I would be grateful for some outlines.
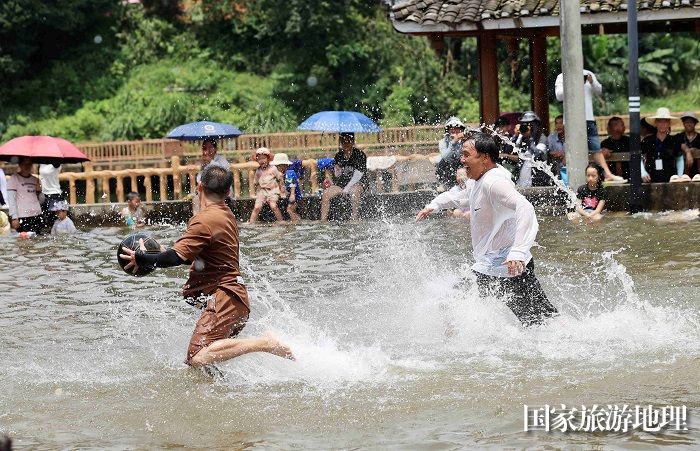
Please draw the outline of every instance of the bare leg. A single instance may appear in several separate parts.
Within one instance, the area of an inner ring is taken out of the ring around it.
[[[351,200],[351,207],[352,211],[351,218],[353,220],[357,220],[359,216],[359,209],[361,197],[363,190],[362,185],[357,184],[351,188],[351,194],[350,192]]]
[[[235,338],[223,339],[215,341],[207,347],[203,348],[193,356],[189,363],[194,367],[198,367],[228,360],[246,354],[254,352],[264,352],[279,356],[291,360],[295,360],[290,348],[279,340],[270,332],[266,332],[263,336],[255,338],[249,338],[241,339]]]
[[[605,180],[609,180],[613,179],[613,175],[609,168],[604,156],[601,152],[595,152],[594,154],[593,152],[593,157],[596,163],[598,164],[603,168],[604,172],[604,176]]]
[[[275,217],[277,222],[283,222],[284,218],[281,212],[277,203],[277,198],[273,198],[268,201],[268,205],[269,205]]]
[[[295,202],[293,203],[289,203],[287,208],[287,212],[290,216],[290,220],[294,222],[298,221],[301,219],[299,215],[296,211],[297,207],[297,203]]]
[[[338,186],[332,185],[323,192],[321,200],[321,221],[327,221],[329,213],[331,200],[342,193],[342,189]]]
[[[260,205],[256,203],[251,213],[251,215],[249,221],[251,224],[256,222],[259,214],[262,209],[262,205]]]

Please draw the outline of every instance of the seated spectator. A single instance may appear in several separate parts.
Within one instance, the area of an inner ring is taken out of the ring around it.
[[[602,211],[604,210],[607,197],[607,190],[602,186],[604,174],[603,169],[595,163],[589,163],[586,169],[586,177],[587,183],[579,187],[577,191],[577,197],[580,202],[576,207],[575,211],[568,214],[569,220],[575,220],[584,219],[590,222],[599,221],[602,217]]]
[[[262,147],[256,150],[255,158],[259,165],[254,176],[254,181],[256,193],[256,200],[248,223],[255,223],[264,205],[269,205],[275,217],[277,222],[282,222],[284,219],[278,205],[279,198],[283,188],[283,177],[276,167],[270,164],[273,157],[271,152],[266,147]]]
[[[522,164],[517,182],[517,185],[526,187],[533,186],[544,186],[551,185],[551,180],[547,175],[533,167],[532,160],[546,161],[547,155],[547,138],[542,132],[541,121],[538,115],[531,111],[527,111],[521,117],[515,131],[515,135],[513,139],[516,148],[525,153],[528,159],[522,161]]]
[[[685,173],[691,177],[698,173],[698,169],[696,164],[694,164],[696,160],[693,154],[699,152],[700,146],[700,136],[695,130],[698,120],[694,112],[690,111],[682,114],[681,119],[684,129],[684,131],[675,136],[680,144],[681,148],[685,155]]]
[[[661,183],[669,182],[672,175],[683,175],[683,152],[677,140],[671,136],[671,120],[676,118],[671,116],[668,108],[661,107],[657,109],[655,116],[650,117],[654,122],[657,131],[655,135],[648,136],[641,142],[641,152],[644,159],[644,165],[645,173],[641,174],[644,182]]]
[[[37,234],[41,233],[43,225],[41,206],[39,200],[39,195],[41,192],[40,180],[31,173],[33,163],[31,158],[24,157],[19,160],[18,171],[10,179],[7,186],[8,196],[9,213],[11,218],[11,227],[18,232],[33,232]]]
[[[64,201],[54,203],[51,210],[56,213],[57,217],[51,230],[51,235],[62,234],[69,234],[76,233],[77,231],[72,220],[68,216],[69,207],[68,203]]]
[[[601,151],[606,159],[609,159],[613,153],[623,153],[630,152],[630,141],[629,136],[624,135],[625,129],[625,124],[622,118],[614,116],[609,119],[607,129],[608,133],[608,137],[601,142]],[[615,174],[624,178],[629,178],[629,162],[616,161],[614,165],[615,169]]]
[[[131,192],[127,194],[127,206],[120,211],[120,215],[123,221],[125,221],[126,225],[130,227],[141,227],[145,226],[145,214],[141,206],[141,199],[139,193],[135,192]]]
[[[364,190],[364,186],[367,182],[367,178],[366,174],[367,170],[367,158],[365,153],[355,147],[354,133],[340,133],[339,139],[340,150],[336,153],[334,171],[335,181],[334,183],[329,180],[324,180],[324,186],[330,184],[324,191],[321,200],[321,221],[327,221],[330,210],[331,199],[341,195],[346,195],[350,196],[351,206],[352,211],[351,218],[355,221],[359,216],[359,210],[361,195]]]
[[[640,140],[642,140],[648,136],[657,134],[656,133],[656,127],[650,124],[646,121],[646,118],[642,118],[640,122]]]
[[[278,153],[274,155],[272,163],[283,176],[283,185],[282,195],[284,207],[292,221],[297,221],[301,218],[297,212],[298,204],[302,197],[301,182],[297,173],[292,167],[292,163],[285,153]]]
[[[439,142],[439,147],[440,157],[436,164],[436,175],[439,183],[443,189],[449,189],[454,183],[456,171],[460,166],[461,146],[460,137],[465,129],[464,123],[458,118],[453,116],[449,118],[445,125],[445,133],[443,137]]]
[[[563,115],[558,115],[554,121],[554,126],[555,130],[547,137],[548,155],[548,160],[552,167],[552,171],[555,175],[559,175],[563,179],[561,172],[566,165],[565,152],[565,131]]]

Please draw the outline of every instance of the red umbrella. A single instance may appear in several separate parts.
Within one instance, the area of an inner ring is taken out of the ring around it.
[[[9,161],[14,161],[21,157],[31,157],[35,163],[51,164],[54,163],[76,163],[90,160],[84,153],[73,144],[64,139],[47,136],[24,136],[15,138],[0,146],[0,160]]]

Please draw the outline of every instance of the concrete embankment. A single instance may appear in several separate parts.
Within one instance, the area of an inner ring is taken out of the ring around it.
[[[361,215],[369,219],[384,216],[406,215],[416,213],[434,197],[435,193],[425,190],[408,192],[369,194],[363,197]],[[650,184],[643,187],[643,204],[648,211],[678,210],[693,208],[700,208],[700,183],[678,183]],[[110,225],[117,225],[121,223],[117,213],[124,204],[78,204],[71,208],[77,224],[85,226]],[[143,202],[144,207],[148,214],[149,221],[157,222],[180,223],[186,222],[191,216],[191,201]],[[522,193],[534,204],[539,214],[553,215],[564,214],[567,197],[552,187],[521,188]],[[628,210],[629,185],[608,186],[609,199],[606,208],[611,211],[624,211]],[[316,196],[306,196],[299,206],[299,212],[304,219],[318,219],[320,214],[320,199]],[[232,209],[239,220],[247,220],[253,207],[254,199],[238,199],[232,203]],[[335,214],[338,219],[346,218],[349,205],[340,201]]]

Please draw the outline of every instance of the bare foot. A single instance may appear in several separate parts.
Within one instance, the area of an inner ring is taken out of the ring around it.
[[[268,331],[263,336],[267,343],[266,348],[267,352],[287,359],[295,361],[296,360],[290,348],[285,344],[280,341],[272,332]]]

